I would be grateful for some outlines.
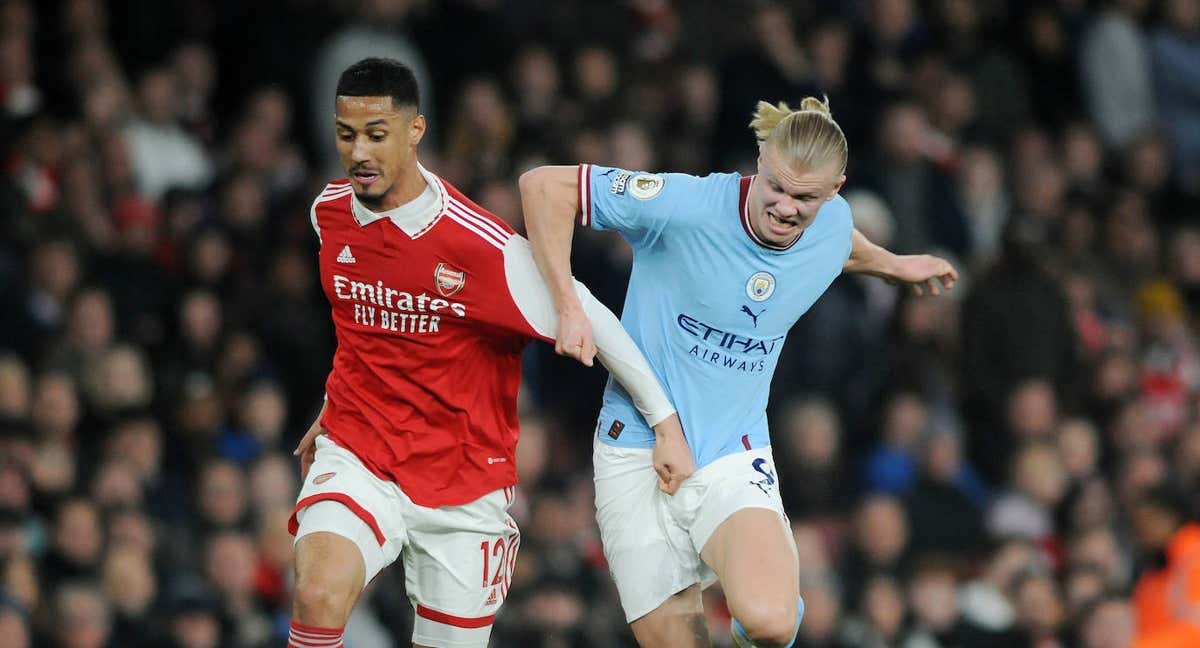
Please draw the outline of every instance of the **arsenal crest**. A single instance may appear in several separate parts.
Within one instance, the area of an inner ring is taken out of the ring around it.
[[[449,297],[455,294],[461,290],[465,284],[465,272],[456,269],[445,263],[439,263],[435,269],[435,284],[438,291],[443,297]]]

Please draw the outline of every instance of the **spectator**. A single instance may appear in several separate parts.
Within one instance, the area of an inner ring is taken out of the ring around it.
[[[893,576],[878,575],[872,578],[867,582],[860,599],[858,623],[848,623],[845,633],[846,642],[851,645],[867,648],[882,648],[898,644],[903,632],[906,612],[906,605],[900,585]]]
[[[31,408],[31,389],[29,373],[24,363],[20,359],[13,356],[0,356],[0,419],[13,420],[21,420],[29,417]]]
[[[259,380],[248,387],[243,393],[238,416],[238,428],[227,432],[217,439],[219,451],[224,457],[244,464],[279,446],[287,414],[287,405],[283,392],[275,382],[267,380]]]
[[[240,527],[244,523],[248,500],[244,474],[238,465],[225,460],[215,460],[203,467],[200,476],[198,492],[197,507],[200,523],[209,529],[231,529]]]
[[[170,68],[155,68],[145,73],[139,82],[140,118],[131,123],[125,133],[139,192],[144,197],[157,201],[168,188],[179,187],[191,189],[202,189],[213,177],[212,163],[201,145],[179,125],[180,112],[178,89],[179,79]]]
[[[919,444],[921,436],[928,424],[929,415],[925,404],[917,395],[910,392],[900,392],[891,397],[884,408],[882,436],[882,442],[868,457],[864,476],[867,488],[898,494],[906,493],[916,481]]]
[[[1020,576],[1013,585],[1013,597],[1016,601],[1017,619],[1018,627],[1027,638],[1030,645],[1063,645],[1060,637],[1065,619],[1065,611],[1057,582],[1052,575],[1046,572],[1033,571]]]
[[[268,618],[262,614],[255,589],[256,559],[253,541],[246,535],[236,532],[220,532],[208,542],[205,570],[206,577],[214,584],[221,603],[222,615],[228,629],[221,644],[248,648],[264,645],[272,636],[273,629]]]
[[[37,572],[35,563],[29,556],[22,551],[14,551],[9,553],[3,564],[3,589],[6,594],[7,602],[24,616],[27,624],[30,611],[37,610],[42,602],[42,592],[37,579]]]
[[[1038,377],[1047,380],[1057,393],[1069,393],[1074,379],[1075,341],[1064,294],[1060,286],[1043,267],[1046,259],[1043,246],[1048,244],[1046,226],[1029,220],[1011,221],[1006,231],[1003,258],[973,288],[964,305],[962,322],[965,407],[972,433],[969,445],[976,463],[987,478],[998,482],[1002,476],[1004,462],[1011,450],[1009,437],[993,424],[1003,413],[1001,398],[1005,398],[1020,381]]]
[[[202,584],[185,579],[181,579],[169,596],[167,607],[167,622],[169,626],[170,648],[217,648],[225,645],[222,641],[219,607],[213,594],[206,589]]]
[[[31,412],[33,428],[38,438],[45,441],[67,443],[73,442],[81,414],[81,406],[76,388],[76,381],[66,372],[47,372],[38,377],[35,386],[34,399]]]
[[[1042,562],[1036,548],[1024,539],[1014,537],[995,542],[994,548],[985,565],[982,575],[964,585],[959,595],[964,618],[976,625],[993,632],[1006,632],[1013,628],[1017,619],[1017,611],[1014,598],[1011,594],[1020,574],[1036,569]]]
[[[1122,148],[1151,127],[1157,116],[1151,77],[1149,43],[1137,24],[1149,4],[1141,0],[1108,0],[1103,11],[1087,29],[1080,49],[1082,80],[1089,109],[1107,145]]]
[[[853,542],[844,555],[839,573],[845,588],[845,599],[851,601],[864,601],[866,596],[865,590],[874,574],[900,576],[909,543],[909,524],[902,503],[891,495],[874,495],[865,498],[858,508],[853,535]]]
[[[28,648],[32,645],[31,636],[27,615],[23,610],[11,604],[0,605],[0,635],[5,638],[5,645],[14,648]]]
[[[1200,640],[1200,627],[1187,611],[1196,604],[1195,594],[1200,588],[1196,582],[1200,575],[1194,567],[1195,561],[1200,558],[1200,526],[1188,520],[1184,507],[1176,494],[1165,488],[1148,490],[1133,505],[1133,523],[1137,541],[1147,568],[1139,579],[1134,594],[1139,642],[1155,645],[1169,641],[1182,645]]]
[[[1087,566],[1100,569],[1104,573],[1108,589],[1120,590],[1129,586],[1129,567],[1113,529],[1107,525],[1100,525],[1080,530],[1069,542],[1067,548],[1067,563],[1073,566]]]
[[[294,496],[299,487],[291,458],[279,452],[272,452],[260,458],[250,469],[249,475],[250,493],[253,510],[261,512],[268,511],[280,506],[290,508],[294,503]]]
[[[110,607],[101,592],[89,584],[70,582],[59,588],[54,603],[54,617],[56,621],[49,634],[54,637],[53,645],[59,648],[104,648],[111,638],[112,620]]]
[[[1087,608],[1104,598],[1108,590],[1107,575],[1097,566],[1084,564],[1073,567],[1067,573],[1064,579],[1064,593],[1068,618],[1078,621],[1086,615]]]
[[[1139,648],[1150,648],[1144,644],[1134,643],[1136,622],[1132,607],[1129,602],[1119,597],[1109,595],[1096,601],[1081,614],[1080,632],[1080,647],[1085,648],[1116,648],[1133,645]]]
[[[1177,170],[1181,181],[1194,190],[1200,180],[1200,107],[1200,96],[1195,92],[1200,83],[1200,46],[1196,42],[1196,36],[1200,31],[1200,5],[1194,0],[1168,0],[1164,5],[1164,21],[1150,40],[1149,53],[1161,116],[1169,137]]]
[[[994,150],[983,147],[972,147],[963,151],[962,158],[963,169],[959,176],[959,194],[970,248],[976,263],[983,267],[990,265],[999,253],[1002,233],[1006,222],[1009,217],[1010,201],[1006,186],[1004,169],[998,156]]]
[[[1062,466],[1070,480],[1077,484],[1096,474],[1099,469],[1100,451],[1100,441],[1096,428],[1086,419],[1075,418],[1063,420],[1057,427],[1056,441]]]
[[[50,546],[39,567],[43,588],[49,591],[54,590],[61,582],[98,578],[104,540],[104,533],[96,506],[86,499],[75,498],[67,500],[59,506],[53,527],[50,533]],[[77,591],[70,601],[88,599]],[[107,609],[103,615],[107,626]],[[89,591],[96,599],[100,596]]]
[[[783,488],[791,490],[783,496],[797,510],[808,516],[818,516],[832,512],[851,495],[839,476],[844,474],[841,464],[842,429],[837,414],[830,403],[818,399],[795,401],[792,406],[784,410],[784,416],[781,427],[783,441],[776,460],[779,467]]]
[[[128,548],[109,551],[102,568],[102,580],[104,592],[113,609],[112,641],[114,645],[149,648],[160,644],[153,607],[157,594],[157,583],[146,554],[136,549]]]
[[[749,148],[751,140],[746,136],[746,127],[756,100],[768,98],[796,101],[803,96],[813,94],[810,63],[795,32],[794,17],[782,3],[764,3],[751,17],[752,37],[721,64],[718,85],[722,89],[716,127],[716,158],[726,167],[741,167],[754,158],[755,152]]]
[[[953,431],[936,430],[927,436],[922,450],[921,473],[916,486],[905,496],[906,507],[912,530],[912,550],[919,553],[951,553],[963,556],[979,549],[984,538],[980,494],[977,490],[973,499],[971,490],[979,484],[961,478],[968,473],[961,456],[961,441]]]
[[[998,646],[1009,645],[1005,636],[983,630],[962,617],[957,598],[957,577],[955,568],[945,559],[933,556],[917,560],[907,584],[908,600],[914,616],[912,628],[902,645],[906,648],[947,647],[958,645],[985,646]]]
[[[934,138],[926,113],[915,103],[900,102],[890,105],[882,116],[877,157],[867,174],[868,182],[890,205],[897,224],[895,240],[891,246],[900,253],[908,253],[933,247],[961,254],[967,251],[966,221],[960,210],[953,179],[938,165],[940,152],[935,149]]]
[[[1009,489],[994,502],[988,513],[988,528],[992,535],[999,536],[1015,535],[1040,543],[1053,542],[1055,528],[1053,514],[1066,492],[1066,475],[1055,449],[1048,444],[1040,442],[1030,442],[1021,449],[1014,458],[1014,467]]]
[[[812,576],[801,581],[801,597],[805,602],[805,616],[806,622],[802,622],[794,645],[798,648],[847,648],[840,636],[843,630],[842,606],[835,578],[832,574],[826,573]]]

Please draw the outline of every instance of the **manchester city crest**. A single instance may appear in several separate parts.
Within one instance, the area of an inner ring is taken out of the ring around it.
[[[749,279],[746,286],[746,291],[747,297],[756,302],[762,302],[767,300],[773,295],[776,285],[776,281],[771,273],[764,271],[760,271],[752,275]]]

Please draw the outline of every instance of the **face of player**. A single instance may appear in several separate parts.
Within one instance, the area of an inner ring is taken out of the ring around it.
[[[772,146],[762,146],[758,163],[758,176],[748,197],[751,225],[759,239],[772,245],[786,246],[792,243],[814,219],[822,204],[835,196],[845,181],[845,176],[830,168],[800,169],[791,167]]]
[[[337,96],[336,101],[336,136],[339,155],[357,198],[367,207],[377,211],[387,210],[402,204],[416,195],[404,195],[423,188],[416,166],[416,148],[426,129],[425,116],[417,114],[415,107],[397,107],[390,96],[374,97]]]

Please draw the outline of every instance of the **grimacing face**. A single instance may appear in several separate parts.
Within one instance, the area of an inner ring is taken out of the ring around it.
[[[775,246],[786,246],[792,243],[815,218],[820,207],[835,196],[845,182],[845,176],[836,170],[828,167],[813,169],[799,169],[791,167],[774,147],[768,144],[761,147],[758,163],[758,176],[748,196],[751,226],[760,240]]]
[[[338,154],[356,196],[363,204],[374,210],[386,210],[399,205],[397,190],[406,170],[415,168],[416,148],[426,129],[425,118],[411,106],[397,107],[390,96],[338,96],[336,100],[335,123]]]

